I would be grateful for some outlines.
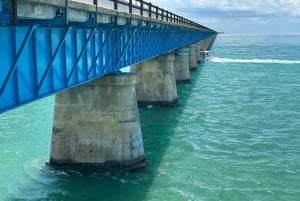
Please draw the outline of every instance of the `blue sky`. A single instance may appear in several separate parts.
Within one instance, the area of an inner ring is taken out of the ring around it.
[[[190,1],[184,0],[174,0],[170,1],[164,0],[147,0],[152,3],[175,13],[181,15],[217,31],[220,31],[228,33],[300,33],[300,0],[194,0]]]

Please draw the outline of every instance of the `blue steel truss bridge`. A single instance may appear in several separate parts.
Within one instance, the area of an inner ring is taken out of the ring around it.
[[[83,84],[110,73],[117,73],[121,68],[150,59],[212,36],[217,35],[216,31],[156,6],[141,0],[88,0],[84,1],[60,0],[0,0],[0,113],[10,110],[16,107],[76,86]]]

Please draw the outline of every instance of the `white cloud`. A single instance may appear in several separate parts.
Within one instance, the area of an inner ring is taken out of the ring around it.
[[[268,28],[268,24],[276,32],[276,22],[279,26],[283,26],[287,33],[289,28],[293,31],[300,31],[300,0],[226,0],[195,0],[191,1],[183,0],[175,0],[171,1],[161,0],[149,0],[154,4],[188,18],[210,27],[219,31],[227,30],[230,28],[240,29],[241,31],[245,30],[244,26],[250,25],[257,31],[259,29],[269,31],[273,31]]]
[[[238,0],[195,0],[191,1],[181,0],[175,0],[170,3],[170,1],[160,0],[151,0],[151,2],[157,5],[162,6],[166,8],[174,10],[178,10],[188,8],[194,8],[205,9],[205,8],[223,11],[225,12],[244,11],[250,11],[254,13],[260,14],[264,14],[268,15],[273,14],[284,15],[296,17],[300,17],[300,0],[242,0],[244,1]]]

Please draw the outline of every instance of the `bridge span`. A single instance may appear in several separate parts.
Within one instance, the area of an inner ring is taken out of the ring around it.
[[[0,0],[0,65],[1,69],[0,78],[0,113],[53,94],[56,94],[51,151],[49,165],[58,168],[83,171],[100,171],[116,169],[134,169],[143,167],[148,163],[145,159],[137,105],[158,105],[169,106],[178,105],[176,83],[190,83],[190,70],[195,70],[198,62],[203,62],[199,50],[209,50],[217,35],[216,31],[142,0],[16,0]],[[131,65],[131,73],[120,73],[120,69]]]

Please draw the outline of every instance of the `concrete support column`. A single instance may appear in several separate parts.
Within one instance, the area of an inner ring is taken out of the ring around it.
[[[196,43],[196,57],[197,63],[201,63],[201,56],[200,55],[201,45],[200,41]]]
[[[203,51],[206,51],[206,40],[208,39],[206,39],[199,41],[197,44],[197,45],[199,49],[199,53],[200,61],[199,59],[198,63],[204,62],[206,60],[205,53],[204,55]]]
[[[177,50],[176,49],[175,68],[175,72],[176,82],[180,84],[192,83],[191,82],[190,76],[189,61],[189,48],[181,48]]]
[[[144,156],[144,150],[135,93],[136,75],[132,74],[122,74],[120,75],[110,75],[103,77],[81,86],[69,90],[56,95],[55,104],[54,121],[52,137],[51,151],[49,165],[59,169],[80,171],[84,172],[105,171],[124,169],[126,170],[137,169],[146,166],[147,162]]]
[[[200,51],[205,51],[206,49],[206,39],[205,39],[203,40],[202,40],[197,43],[199,48],[200,48]]]
[[[173,106],[178,105],[177,87],[176,86],[174,67],[175,55],[173,54],[165,54],[167,55],[162,55],[135,65],[131,66],[131,72],[137,73],[137,83],[136,88],[137,98],[139,106],[155,105],[166,106]]]
[[[189,66],[190,70],[195,70],[197,69],[197,65],[196,52],[196,45],[192,44],[194,45],[190,45],[188,46],[189,48]]]
[[[217,35],[215,35],[217,34],[213,35],[207,38],[206,41],[205,47],[207,49],[205,50],[209,50],[213,44],[215,39]]]

